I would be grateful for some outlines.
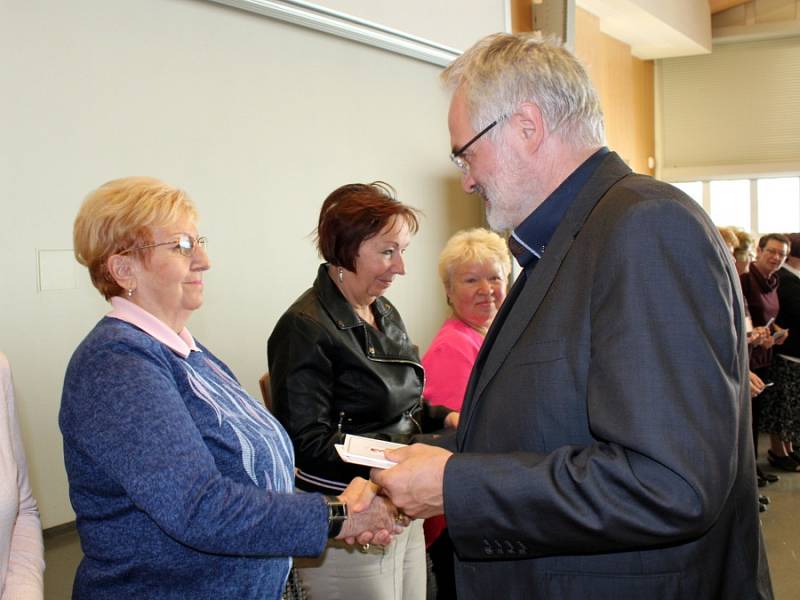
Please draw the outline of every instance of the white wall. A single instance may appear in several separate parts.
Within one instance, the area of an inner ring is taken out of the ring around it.
[[[368,0],[310,0],[317,4],[338,11],[357,16],[432,41],[463,51],[485,34],[507,30],[504,19],[504,8],[507,0],[401,0]]]
[[[37,291],[37,252],[42,249],[70,249],[72,222],[85,193],[109,179],[132,174],[151,174],[189,190],[201,212],[200,231],[209,237],[212,268],[207,278],[205,306],[190,320],[189,328],[233,369],[251,393],[258,394],[257,379],[265,369],[265,342],[278,316],[312,281],[318,262],[310,237],[321,201],[329,191],[346,182],[384,179],[396,187],[400,199],[425,211],[422,229],[408,252],[408,275],[395,283],[388,295],[399,307],[415,341],[425,348],[447,312],[436,276],[436,255],[452,231],[481,222],[479,200],[463,196],[448,158],[447,99],[438,82],[439,67],[201,0],[3,0],[0,4],[0,60],[4,87],[0,102],[0,347],[8,356],[15,374],[22,428],[45,528],[74,518],[69,506],[57,418],[62,378],[70,354],[107,307],[76,262],[59,275],[76,278],[73,289]]]

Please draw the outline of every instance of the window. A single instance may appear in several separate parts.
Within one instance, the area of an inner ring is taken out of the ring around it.
[[[759,231],[763,233],[772,232],[795,232],[800,230],[800,178],[795,177],[778,178],[760,179],[757,182],[758,214]]]
[[[750,186],[749,180],[719,180],[710,182],[710,199],[709,212],[712,219],[718,226],[734,225],[742,228],[746,231],[751,231]]]
[[[703,181],[692,181],[690,182],[681,182],[673,183],[673,185],[684,192],[702,206],[703,204]]]
[[[800,232],[800,177],[767,177],[755,179],[692,181],[672,183],[698,202],[710,215],[714,223],[719,226],[735,226],[755,234]]]

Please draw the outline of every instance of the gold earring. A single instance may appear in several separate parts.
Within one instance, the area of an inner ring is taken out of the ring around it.
[[[338,278],[340,283],[343,283],[343,273],[344,271],[342,267],[338,267],[337,270]]]

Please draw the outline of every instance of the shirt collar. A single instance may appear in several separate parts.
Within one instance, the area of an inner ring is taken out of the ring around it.
[[[519,244],[522,250],[514,255],[522,268],[532,267],[542,256],[557,227],[562,220],[572,202],[599,165],[602,160],[609,152],[608,147],[602,147],[586,160],[574,171],[549,195],[547,199],[517,226],[511,234],[511,238]]]
[[[107,316],[130,323],[165,345],[185,359],[193,351],[201,351],[186,326],[177,334],[162,321],[144,309],[132,302],[119,296],[115,296],[110,299],[113,309]]]

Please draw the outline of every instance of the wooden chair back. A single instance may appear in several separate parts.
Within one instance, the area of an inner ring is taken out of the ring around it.
[[[267,409],[272,413],[272,403],[270,383],[270,376],[268,371],[261,376],[259,380],[259,384],[264,404]]]

